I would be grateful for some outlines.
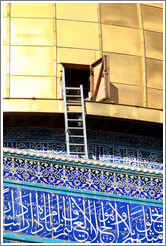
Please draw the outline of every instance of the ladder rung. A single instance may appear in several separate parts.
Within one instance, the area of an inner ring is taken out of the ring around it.
[[[80,95],[66,95],[66,97],[76,97],[80,98],[82,96]]]
[[[66,87],[67,90],[80,90],[80,87]]]
[[[79,113],[79,114],[83,112],[81,111],[77,111],[79,112],[75,111],[67,111],[67,113]]]
[[[83,121],[83,119],[68,119],[68,121],[77,121],[75,122],[79,121]]]
[[[84,146],[86,144],[82,143],[83,144],[77,143],[69,143],[69,145],[75,146],[73,145],[80,146]]]
[[[79,103],[67,103],[68,106],[81,106],[83,104]]]
[[[67,127],[67,129],[81,129],[82,131],[83,127]]]
[[[84,136],[82,135],[69,135],[69,137],[76,138],[84,138]]]

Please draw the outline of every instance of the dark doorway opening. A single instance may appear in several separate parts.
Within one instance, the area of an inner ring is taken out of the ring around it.
[[[69,68],[65,66],[65,77],[66,87],[80,87],[80,85],[83,85],[84,97],[84,98],[88,98],[90,90],[90,80],[89,82],[90,72],[89,67],[85,69],[80,68]]]

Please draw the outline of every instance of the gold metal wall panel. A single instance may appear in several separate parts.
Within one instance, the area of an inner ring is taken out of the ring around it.
[[[7,18],[3,18],[2,21],[2,29],[1,27],[3,41],[3,45],[8,45],[9,44],[8,31],[8,27]]]
[[[98,24],[92,23],[81,22],[71,21],[63,21],[57,20],[57,45],[59,46],[76,48],[89,49],[99,49],[99,39]]]
[[[115,105],[115,107],[113,109],[113,113],[114,117],[121,117],[122,114],[123,116],[123,118],[130,119],[137,118],[137,116],[135,108],[129,107],[125,107],[124,105],[124,107],[121,105]]]
[[[1,59],[2,64],[1,62],[2,68],[2,72],[1,70],[2,75],[7,75],[9,68],[9,53],[8,48],[9,50],[8,46],[4,46],[2,50],[2,61]]]
[[[45,112],[56,113],[56,112],[60,113],[64,113],[64,101],[62,100],[37,100],[37,102],[35,106],[34,110],[38,112]]]
[[[135,27],[139,27],[138,19],[137,14],[137,4],[133,3],[120,3],[122,4],[116,3],[100,3],[101,15],[101,22],[106,24],[110,24],[124,26]]]
[[[147,57],[146,61],[147,71],[147,86],[150,87],[159,89],[163,89],[163,62],[159,60],[149,59]]]
[[[106,116],[111,117],[115,117],[139,120],[142,120],[152,122],[161,123],[163,122],[162,115],[162,111],[158,110],[151,109],[145,108],[134,108],[129,106],[123,105],[115,105],[102,103],[98,103],[86,102],[86,111],[88,115]],[[4,112],[37,112],[64,113],[64,107],[63,100],[44,100],[35,99],[37,100],[29,99],[5,99],[3,100]]]
[[[98,21],[97,4],[98,3],[56,3],[56,18],[58,19],[71,20],[88,21],[96,22]]]
[[[112,101],[115,103],[138,106],[143,106],[143,87],[138,86],[134,86],[121,84],[115,83],[111,83],[110,88],[110,99],[106,100],[108,101]]]
[[[11,6],[11,17],[28,17],[45,18],[53,18],[54,14],[54,4],[52,3],[31,3],[13,3],[12,1]]]
[[[163,9],[150,6],[142,5],[141,6],[142,11],[143,25],[144,29],[148,29],[161,32],[163,31]]]
[[[52,77],[41,77],[21,76],[11,76],[10,81],[10,95],[11,97],[24,98],[55,98],[56,93],[55,95],[56,90],[55,86],[56,84],[55,82],[56,78]]]
[[[145,36],[145,45],[146,53],[146,57],[154,58],[162,60],[163,58],[163,35],[160,33],[150,31],[146,31],[144,32]]]
[[[9,87],[8,76],[2,76],[2,81],[1,82],[2,88],[1,86],[2,92],[2,97],[5,98],[3,97],[8,97],[9,93]]]
[[[23,18],[12,18],[11,21],[11,44],[14,45],[35,45],[39,46],[42,45],[49,46],[53,46],[54,44],[53,22],[53,19],[37,19],[29,18],[31,19]]]
[[[2,3],[3,13],[3,17],[7,17],[7,3],[2,2],[4,3]]]
[[[147,106],[151,108],[155,108],[162,109],[163,107],[163,92],[164,91],[155,89],[149,88],[147,90]]]
[[[50,47],[40,47],[16,46],[12,46],[11,49],[11,74],[14,75],[26,75],[47,76],[53,76],[54,74],[53,59],[54,48]]]
[[[35,99],[4,99],[3,102],[4,108],[4,112],[39,112],[56,113],[64,113],[64,107],[63,100],[57,100]]]
[[[147,5],[160,8],[163,8],[163,3],[150,3],[146,2],[146,3],[141,2],[142,5]]]
[[[109,116],[113,115],[113,107],[109,107],[114,105],[109,104],[101,103],[96,103],[86,102],[86,114],[89,115],[107,116]]]
[[[60,90],[59,81],[61,65],[59,63],[68,63],[89,65],[101,56],[99,21],[97,12],[99,3],[17,3],[11,2],[11,27],[12,27],[11,40],[12,44],[17,46],[10,46],[11,50],[11,57],[9,57],[9,46],[8,48],[9,35],[5,17],[4,30],[4,57],[2,71],[3,76],[2,83],[2,92],[4,97],[23,97],[27,99],[11,100],[4,100],[5,104],[5,110],[14,112],[18,111],[25,112],[64,112],[63,100],[51,100],[51,98],[55,98],[60,96]],[[109,55],[110,65],[111,98],[107,103],[103,104],[89,102],[87,108],[89,114],[94,115],[143,120],[162,123],[162,111],[158,110],[157,108],[162,108],[162,61],[163,56],[162,43],[162,3],[141,3],[143,18],[143,25],[145,29],[150,29],[155,31],[144,30],[145,38],[146,64],[147,91],[148,107],[156,108],[156,111],[150,109],[110,104],[109,103],[111,101],[122,104],[143,106],[144,93],[143,80],[143,46],[141,32],[137,21],[138,15],[135,11],[137,4],[133,3],[118,4],[116,3],[101,3],[102,31],[103,53]],[[51,46],[55,44],[53,32],[55,36],[55,18],[55,9],[58,19],[56,23],[57,41],[57,58],[56,55],[56,47],[39,47],[42,46]],[[3,2],[3,16],[7,17],[7,4]],[[49,100],[29,100],[28,97],[43,98],[49,98]],[[91,6],[82,11],[86,5]],[[9,58],[11,62],[9,72]],[[9,73],[13,75],[9,79]]]
[[[31,112],[35,111],[32,109],[34,108],[33,105],[34,105],[36,100],[18,99],[4,99],[3,102],[3,112]]]
[[[96,52],[92,50],[76,49],[68,48],[58,48],[57,51],[57,59],[58,63],[69,63],[78,64],[89,65],[95,61],[96,59]]]
[[[98,50],[94,53],[96,54],[96,59],[94,60],[96,60],[100,59],[103,55],[103,52],[100,51],[102,50]]]
[[[110,76],[110,80],[111,82],[115,82],[127,84],[136,85],[143,85],[143,72],[142,61],[142,57],[136,56],[132,56],[119,54],[111,53],[104,53],[108,55],[109,55]]]
[[[102,116],[113,117],[124,118],[132,120],[139,120],[151,122],[161,123],[163,122],[162,111],[154,109],[143,108],[137,107],[132,107],[125,105],[118,105],[103,103],[97,103],[97,105],[96,107],[96,103],[88,102],[86,102],[86,111],[88,115],[93,115]]]
[[[62,65],[58,63],[57,66],[57,77],[60,78],[60,77],[62,73],[61,73],[63,65],[62,67]]]
[[[103,51],[112,52],[122,53],[140,56],[143,54],[141,41],[140,30],[138,29],[130,28],[115,26],[110,25],[102,24],[102,29],[103,47]]]
[[[160,110],[145,108],[135,108],[135,110],[137,114],[137,119],[139,120],[153,122],[159,123],[163,123],[163,112]]]
[[[60,83],[60,78],[58,78],[60,77],[56,78],[57,83],[56,81],[57,84],[55,85],[57,86],[56,91],[57,91],[56,94],[56,98],[58,99],[62,99],[63,97],[63,87],[61,81]]]

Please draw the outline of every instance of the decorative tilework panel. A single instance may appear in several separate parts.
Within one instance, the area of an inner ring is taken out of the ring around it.
[[[156,169],[162,170],[163,168],[163,164],[162,166],[163,159],[162,152],[158,151],[151,151],[147,150],[135,149],[124,147],[117,147],[109,145],[104,145],[100,144],[100,146],[93,144],[88,143],[88,147],[89,159],[91,159],[126,165]],[[62,141],[57,142],[37,141],[18,141],[20,140],[12,141],[8,140],[7,142],[5,139],[4,143],[4,147],[30,150],[34,150],[39,151],[43,153],[66,155],[66,148],[65,143],[61,142]],[[81,148],[77,149],[74,149],[81,152]]]
[[[82,243],[86,242],[97,243],[162,243],[163,239],[163,211],[162,207],[135,203],[124,202],[119,200],[115,201],[108,199],[101,199],[83,196],[78,196],[73,194],[69,195],[51,192],[42,190],[17,187],[7,185],[9,186],[4,186],[4,228],[5,232],[11,232],[14,234],[24,235],[26,238],[29,234],[34,237],[39,236],[40,238],[57,239]]]
[[[33,159],[29,159],[25,157],[12,157],[4,153],[3,164],[4,166],[3,171],[4,179],[12,180],[16,180],[28,182],[33,183],[39,183],[52,186],[69,188],[113,194],[140,198],[144,199],[159,200],[163,200],[163,182],[161,177],[157,177],[148,175],[133,174],[126,171],[117,171],[102,167],[103,168],[97,168],[88,166],[62,163],[57,161],[58,162],[50,161],[41,161]]]
[[[151,137],[132,135],[125,134],[114,132],[97,131],[87,130],[88,142],[102,143],[106,143],[110,144],[110,143],[122,146],[138,147],[141,148],[160,150],[162,151],[163,146],[162,145],[162,140],[157,138]],[[65,134],[64,129],[56,128],[41,128],[33,127],[35,128],[27,127],[26,128],[20,127],[5,127],[3,130],[3,134],[4,138],[9,139],[13,138],[20,139],[25,139],[23,140],[30,139],[53,140],[57,139],[56,140],[60,139],[65,140]]]
[[[107,162],[127,165],[132,166],[142,167],[163,170],[163,163],[162,142],[155,138],[151,138],[126,135],[127,134],[112,133],[88,131],[88,154],[90,159],[98,160]],[[25,128],[4,128],[4,147],[32,150],[40,151],[45,153],[66,155],[66,148],[64,131],[60,129]],[[82,152],[83,150],[78,146],[73,148],[73,152]]]

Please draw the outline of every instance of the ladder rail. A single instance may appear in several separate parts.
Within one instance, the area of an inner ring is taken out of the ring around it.
[[[84,137],[85,152],[85,158],[88,159],[88,155],[87,142],[87,137],[86,126],[85,117],[86,115],[84,102],[83,87],[83,85],[80,85],[81,95],[82,110],[83,127]]]
[[[67,117],[68,119],[67,114],[67,107],[66,92],[65,77],[65,69],[63,66],[62,70],[63,80],[63,87],[64,101],[65,117],[65,127],[66,139],[67,155],[68,157],[70,154],[69,143],[69,139],[68,126],[68,122]]]

